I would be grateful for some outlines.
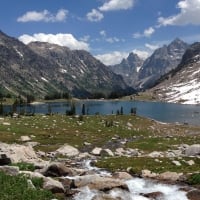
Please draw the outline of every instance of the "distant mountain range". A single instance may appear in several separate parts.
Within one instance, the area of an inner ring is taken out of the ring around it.
[[[155,50],[153,54],[145,60],[140,59],[137,54],[131,53],[127,58],[122,60],[120,64],[112,66],[106,66],[86,51],[82,50],[70,50],[69,48],[47,43],[35,42],[26,45],[15,38],[10,37],[0,31],[0,93],[15,95],[20,95],[24,97],[31,95],[41,99],[49,95],[57,93],[62,94],[66,93],[74,97],[81,98],[87,98],[114,97],[131,94],[142,90],[150,89],[154,96],[163,101],[187,103],[200,103],[200,43],[196,43],[189,45],[177,38],[169,44]]]
[[[122,75],[127,84],[139,90],[143,90],[148,88],[155,84],[156,81],[163,75],[167,73],[178,66],[186,49],[188,48],[188,44],[187,44],[179,39],[176,39],[173,41],[168,45],[164,45],[163,47],[156,49],[152,55],[144,61],[142,60],[136,55],[132,53],[130,54],[129,55],[127,59],[123,59],[121,63],[119,65],[115,65],[110,68],[116,73]]]
[[[26,45],[14,38],[8,36],[4,33],[0,31],[0,91],[4,93],[8,93],[25,96],[28,95],[33,95],[38,98],[44,98],[45,95],[49,95],[55,93],[68,93],[74,97],[83,98],[89,98],[97,95],[98,94],[108,95],[115,92],[122,95],[133,93],[135,91],[124,82],[122,76],[116,74],[86,51],[80,50],[73,51],[66,47],[62,47],[57,45],[37,42]]]

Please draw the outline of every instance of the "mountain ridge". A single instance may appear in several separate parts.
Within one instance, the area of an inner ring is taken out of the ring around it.
[[[114,74],[112,71],[86,51],[76,50],[73,51],[66,47],[62,47],[51,44],[35,42],[29,45],[24,44],[15,38],[8,36],[4,33],[0,31],[0,63],[1,75],[0,88],[2,91],[6,91],[15,95],[20,95],[25,96],[30,94],[40,98],[44,98],[44,96],[53,93],[61,93],[66,92],[71,94],[72,96],[80,98],[89,98],[93,96],[93,93],[101,93],[107,95],[110,93],[120,91],[118,92],[125,93],[134,92],[134,90],[126,85],[121,76]],[[86,76],[83,76],[82,70],[84,68],[86,72]],[[35,51],[32,49],[35,44]],[[63,63],[67,63],[65,67]],[[39,47],[40,44],[41,50]]]

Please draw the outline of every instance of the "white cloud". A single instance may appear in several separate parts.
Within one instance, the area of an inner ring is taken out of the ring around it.
[[[128,55],[128,53],[127,52],[123,52],[115,51],[110,53],[98,55],[94,56],[106,65],[112,65],[119,64],[122,60],[122,59],[127,57]]]
[[[126,10],[133,7],[134,3],[134,0],[108,0],[100,7],[99,8],[100,11],[106,11],[121,10]]]
[[[166,18],[162,17],[158,18],[159,26],[177,25],[188,25],[186,24],[200,25],[200,0],[180,0],[176,7],[180,9],[180,11],[177,15],[173,15]]]
[[[102,13],[95,9],[92,9],[92,11],[88,13],[87,12],[87,16],[86,14],[88,20],[93,22],[97,22],[102,20],[104,17],[104,15]]]
[[[63,33],[55,34],[56,35],[51,34],[37,33],[39,34],[34,34],[33,36],[25,34],[19,37],[19,40],[26,44],[37,41],[42,42],[46,42],[59,45],[62,46],[66,46],[70,48],[71,49],[78,49],[89,50],[89,44],[83,41],[80,41],[75,38],[72,34],[61,34]]]
[[[44,10],[40,12],[34,11],[29,11],[22,16],[17,19],[18,22],[28,22],[32,21],[37,22],[41,21],[46,22],[60,22],[65,21],[67,17],[68,11],[64,9],[60,9],[55,15],[49,12],[48,10]]]
[[[116,37],[112,37],[104,39],[109,43],[121,42],[120,41],[120,39]]]
[[[155,31],[156,30],[152,27],[148,27],[150,28],[145,29],[143,33],[139,33],[139,32],[133,34],[133,38],[138,39],[138,38],[147,37],[151,37],[151,36]]]
[[[144,30],[144,36],[146,37],[150,37],[155,31],[156,30],[152,27],[147,28],[149,29]]]
[[[152,45],[147,43],[146,42],[145,47],[149,48],[149,49],[154,51],[155,50],[159,48],[159,46],[157,45]]]
[[[86,35],[81,38],[80,39],[81,41],[88,42],[90,38],[90,36],[88,35]]]
[[[149,57],[150,56],[149,52],[141,50],[136,49],[135,48],[132,52],[138,55],[140,58],[145,59]]]
[[[96,55],[95,57],[100,60],[100,61],[106,65],[113,65],[121,63],[122,59],[127,58],[130,52],[122,52],[118,51],[115,51],[105,54]],[[149,52],[136,49],[135,48],[132,52],[138,55],[140,58],[145,59],[150,56]]]
[[[99,34],[104,37],[106,36],[106,32],[107,31],[103,30],[102,31],[101,30]]]

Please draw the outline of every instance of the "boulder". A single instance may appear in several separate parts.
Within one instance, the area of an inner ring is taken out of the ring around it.
[[[193,145],[192,145],[186,148],[185,151],[185,155],[188,156],[195,156],[200,155],[200,144],[195,144]]]
[[[182,173],[170,172],[169,171],[167,172],[161,173],[158,178],[161,180],[176,181],[180,179],[180,178],[183,174]]]
[[[9,175],[14,176],[18,175],[19,173],[19,167],[15,166],[0,166],[0,171],[1,171]]]
[[[74,186],[79,188],[82,187],[88,186],[91,189],[93,189],[105,191],[110,190],[114,188],[120,188],[128,190],[128,186],[126,185],[125,181],[119,179],[107,177],[102,177],[98,175],[88,175],[84,176],[80,176],[75,178],[74,182]]]
[[[129,173],[125,172],[116,172],[113,174],[113,178],[120,179],[129,180],[133,178]]]
[[[20,141],[25,142],[31,141],[31,138],[28,136],[21,136],[20,139]]]
[[[100,156],[102,149],[103,148],[95,147],[91,152],[91,154],[96,156]]]
[[[65,190],[63,186],[60,182],[49,177],[48,177],[44,179],[43,188],[49,190],[53,193],[64,193],[65,191]]]
[[[12,144],[0,143],[0,153],[4,154],[8,157],[6,158],[10,158],[11,162],[16,163],[20,162],[37,163],[46,163],[46,162],[39,158],[36,154],[32,146],[21,145],[17,144]]]
[[[109,149],[103,149],[102,151],[101,149],[100,155],[103,156],[109,156],[113,157],[114,156],[113,152]]]
[[[200,198],[200,190],[198,190],[194,189],[194,190],[189,191],[187,194],[188,199],[191,200],[199,200]]]
[[[157,177],[157,174],[153,172],[149,171],[151,170],[144,169],[146,170],[142,170],[142,175],[141,176],[145,178],[153,178]]]
[[[70,168],[66,167],[64,164],[60,163],[51,163],[50,165],[41,170],[39,170],[44,176],[55,177],[68,176],[72,176],[76,175],[74,171]]]
[[[61,154],[65,156],[72,157],[77,156],[79,154],[79,150],[74,147],[71,146],[67,144],[64,145],[60,147],[60,148],[56,150],[56,153]]]

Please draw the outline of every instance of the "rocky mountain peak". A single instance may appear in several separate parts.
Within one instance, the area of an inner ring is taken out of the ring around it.
[[[137,85],[138,88],[145,89],[152,86],[161,76],[176,68],[180,62],[184,53],[188,46],[188,44],[177,38],[168,45],[164,45],[163,47],[156,49],[154,53],[145,61],[139,73]]]
[[[128,57],[123,59],[120,64],[118,64],[110,67],[116,74],[122,75],[122,76],[127,84],[131,86],[133,86],[133,81],[134,81],[137,74],[144,61],[136,54],[132,52],[128,55]]]

